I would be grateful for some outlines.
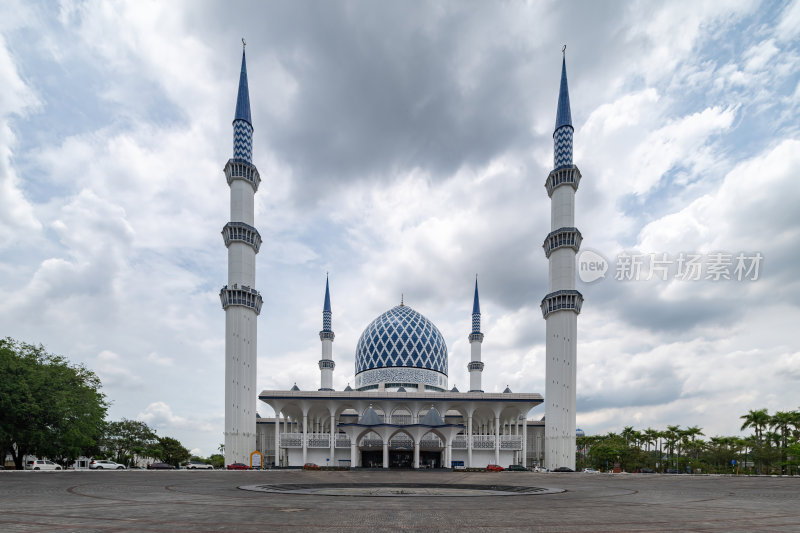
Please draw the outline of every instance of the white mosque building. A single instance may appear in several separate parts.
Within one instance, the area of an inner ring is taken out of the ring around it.
[[[572,162],[572,131],[565,61],[562,74],[554,141],[554,169],[544,182],[552,204],[551,230],[542,245],[550,264],[549,292],[540,303],[547,330],[546,398],[537,393],[485,393],[482,388],[482,333],[478,286],[476,278],[470,332],[471,360],[466,367],[470,375],[470,389],[463,392],[448,385],[448,350],[443,336],[433,322],[403,302],[378,316],[365,328],[355,348],[355,385],[340,391],[333,390],[334,359],[330,285],[326,279],[322,318],[319,390],[265,390],[255,396],[257,318],[263,302],[255,286],[255,257],[262,241],[253,221],[253,197],[261,180],[252,161],[252,127],[244,50],[234,123],[234,155],[224,168],[231,191],[231,221],[222,229],[229,260],[228,284],[219,293],[226,316],[225,461],[249,463],[253,450],[262,453],[264,465],[301,466],[309,462],[324,466],[401,468],[484,467],[490,464],[559,467],[575,467],[575,399],[577,319],[583,296],[575,289],[575,257],[582,236],[574,226],[574,196],[581,175]],[[273,418],[256,417],[256,399],[273,409]],[[529,420],[530,411],[545,402],[545,420]]]

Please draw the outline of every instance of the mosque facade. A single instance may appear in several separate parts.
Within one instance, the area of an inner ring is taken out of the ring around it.
[[[226,313],[226,378],[225,461],[249,463],[254,450],[262,455],[262,464],[291,467],[312,463],[322,466],[402,468],[479,467],[518,464],[575,467],[575,338],[582,297],[574,288],[575,258],[581,237],[574,225],[574,194],[580,174],[572,163],[572,129],[566,81],[566,68],[563,62],[554,144],[554,168],[544,184],[552,201],[552,230],[545,240],[544,251],[550,262],[550,287],[540,306],[547,325],[546,399],[538,393],[484,392],[480,298],[476,279],[468,339],[470,344],[469,389],[462,392],[448,384],[448,352],[444,337],[432,321],[402,301],[367,324],[355,347],[355,382],[341,391],[333,390],[334,344],[330,283],[326,278],[321,331],[320,381],[318,390],[265,390],[255,395],[257,318],[263,301],[255,286],[255,260],[261,241],[253,219],[253,197],[261,180],[252,161],[252,133],[245,56],[243,52],[234,128],[234,156],[224,168],[231,191],[231,219],[222,231],[228,251],[228,283],[219,294]],[[546,419],[529,419],[530,411],[546,402]],[[268,405],[276,416],[261,419],[256,413],[256,397],[262,410]]]

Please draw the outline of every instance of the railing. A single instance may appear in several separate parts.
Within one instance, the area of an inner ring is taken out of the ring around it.
[[[472,435],[473,443],[473,449],[495,449],[495,435]]]
[[[303,433],[281,433],[280,438],[280,447],[285,448],[302,448],[303,437]]]
[[[349,438],[345,436],[343,436],[337,435],[335,442],[335,447],[338,448],[350,448],[351,444],[351,442]]]
[[[452,448],[455,449],[467,449],[467,441],[466,436],[459,436],[455,437],[452,443]]]
[[[443,447],[442,441],[438,438],[426,438],[420,441],[420,448],[439,448]]]
[[[500,440],[500,448],[506,450],[522,450],[522,435],[501,435]]]
[[[412,415],[400,414],[395,415],[391,415],[391,424],[412,424]]]
[[[370,438],[366,438],[361,440],[360,447],[382,447],[384,442],[380,439]]]
[[[409,438],[395,438],[390,441],[390,447],[393,449],[409,449],[413,448],[413,441]]]
[[[317,434],[309,434],[307,438],[307,448],[330,448],[330,434],[324,433]]]

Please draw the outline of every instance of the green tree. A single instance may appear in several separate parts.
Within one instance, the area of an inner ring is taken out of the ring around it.
[[[778,411],[770,418],[769,425],[772,429],[776,429],[780,437],[779,445],[781,452],[781,473],[785,476],[787,467],[787,448],[789,441],[791,431],[790,427],[794,424],[795,414],[791,412]]]
[[[179,467],[181,463],[189,459],[191,455],[189,451],[176,439],[168,437],[159,437],[156,452],[156,456],[166,463]]]
[[[225,466],[225,462],[224,455],[220,454],[212,454],[209,458],[210,462],[214,468],[222,468]]]
[[[111,422],[106,425],[105,434],[102,443],[107,455],[116,461],[131,466],[136,457],[155,457],[158,447],[158,437],[153,429],[142,421],[123,419],[119,421]]]
[[[99,377],[82,365],[73,365],[64,357],[48,353],[43,346],[36,346],[6,338],[0,340],[0,453],[10,452],[17,468],[22,468],[23,457],[28,454],[47,457],[66,464],[81,455],[89,453],[97,447],[108,405],[102,392]]]

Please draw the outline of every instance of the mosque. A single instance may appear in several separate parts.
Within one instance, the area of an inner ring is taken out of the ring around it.
[[[403,302],[375,318],[363,331],[355,348],[355,385],[336,392],[332,387],[335,365],[330,283],[326,280],[322,316],[319,390],[266,390],[255,393],[257,320],[263,301],[255,286],[255,259],[262,240],[254,224],[254,197],[261,180],[252,158],[252,126],[244,49],[233,128],[233,156],[223,169],[230,188],[230,220],[221,231],[228,251],[228,282],[219,293],[226,320],[225,463],[250,463],[253,450],[262,453],[264,465],[299,466],[309,463],[325,466],[398,468],[485,467],[490,464],[575,468],[575,399],[577,318],[584,298],[575,288],[575,257],[582,238],[574,223],[574,197],[581,175],[572,161],[572,127],[565,63],[563,59],[554,142],[554,166],[544,184],[551,201],[551,230],[542,244],[549,263],[549,291],[540,304],[546,324],[546,394],[513,392],[487,393],[482,390],[482,333],[478,284],[476,278],[470,331],[471,359],[467,366],[470,377],[470,389],[462,392],[448,384],[448,353],[445,339],[433,322]],[[529,419],[530,410],[545,402],[545,418],[538,420]],[[274,411],[272,419],[257,416],[257,400]]]

